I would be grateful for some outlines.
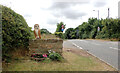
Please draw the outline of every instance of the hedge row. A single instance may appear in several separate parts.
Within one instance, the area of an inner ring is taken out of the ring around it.
[[[2,6],[2,50],[3,58],[5,58],[9,55],[7,54],[12,51],[21,47],[25,47],[23,49],[27,48],[28,46],[29,40],[33,35],[30,33],[32,32],[31,29],[26,22],[22,15],[19,14],[15,12],[9,8],[5,6]]]

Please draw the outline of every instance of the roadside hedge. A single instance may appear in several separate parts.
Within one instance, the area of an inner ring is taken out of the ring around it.
[[[102,19],[98,20],[97,18],[90,18],[89,17],[88,22],[83,22],[82,24],[75,28],[68,28],[65,32],[65,39],[109,39],[120,40],[120,19],[115,18],[117,19],[109,18],[110,19],[105,18],[107,19]],[[99,26],[100,30],[98,32],[98,28]]]
[[[32,32],[31,29],[26,22],[22,15],[19,14],[15,12],[9,8],[5,6],[2,6],[2,50],[3,58],[6,58],[10,52],[21,47],[23,47],[23,49],[24,49],[28,47],[29,39],[30,39],[32,35],[31,32]]]

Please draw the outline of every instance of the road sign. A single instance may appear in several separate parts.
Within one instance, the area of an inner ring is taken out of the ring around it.
[[[64,29],[64,25],[60,26],[63,28],[61,29],[63,33]]]
[[[100,31],[100,27],[98,27],[98,33]]]

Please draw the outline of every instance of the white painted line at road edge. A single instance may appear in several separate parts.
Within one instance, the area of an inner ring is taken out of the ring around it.
[[[115,50],[120,50],[118,48],[108,47]]]
[[[84,49],[83,48],[79,46],[72,42],[72,44],[80,49]]]

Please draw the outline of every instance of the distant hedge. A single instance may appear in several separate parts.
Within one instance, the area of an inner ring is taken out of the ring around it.
[[[88,22],[83,22],[82,24],[75,28],[68,28],[65,32],[65,39],[111,39],[120,40],[120,19],[115,19],[111,18],[107,19],[106,17],[106,19],[102,19],[98,20],[97,18],[90,18],[89,17]],[[98,26],[100,28],[98,32]]]
[[[46,29],[41,29],[40,32],[41,30],[41,34],[51,34],[51,32],[50,32]]]
[[[32,35],[31,32],[32,32],[31,29],[26,22],[22,15],[19,14],[15,12],[9,8],[5,6],[2,6],[2,48],[3,56],[6,56],[7,53],[18,48],[23,47],[27,48],[28,46],[29,39],[30,39]]]

